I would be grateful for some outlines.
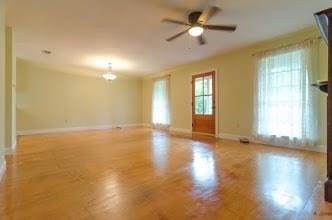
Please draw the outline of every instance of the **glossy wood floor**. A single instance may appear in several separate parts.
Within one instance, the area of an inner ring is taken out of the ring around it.
[[[20,137],[16,155],[7,157],[7,172],[0,186],[0,219],[157,219],[308,219],[332,216],[332,206],[322,202],[322,182],[325,178],[325,154],[299,151],[256,145],[243,145],[233,141],[219,140],[209,137],[196,137],[190,138],[179,135],[174,135],[143,128],[106,131],[95,131],[59,134],[28,136]]]

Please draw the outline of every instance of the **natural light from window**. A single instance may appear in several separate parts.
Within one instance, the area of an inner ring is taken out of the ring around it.
[[[170,124],[169,103],[169,96],[168,92],[169,80],[168,78],[161,78],[163,79],[158,79],[154,82],[153,91],[153,107],[152,120],[154,125],[157,126],[167,126]]]
[[[312,51],[310,45],[303,45],[292,48],[285,48],[265,54],[258,59],[258,64],[255,112],[255,131],[257,136],[272,143],[284,145],[293,144],[297,142],[301,145],[305,145],[309,142],[315,141],[317,118],[316,112],[317,104],[315,104],[314,92],[310,85],[313,80],[312,67]]]

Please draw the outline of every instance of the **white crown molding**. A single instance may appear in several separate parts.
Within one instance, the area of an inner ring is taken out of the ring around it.
[[[72,127],[61,128],[43,129],[35,129],[27,130],[17,131],[17,135],[19,136],[30,135],[39,134],[58,133],[72,132],[79,131],[98,130],[104,130],[118,128],[124,128],[137,127],[141,127],[144,125],[140,124],[122,124],[118,125],[110,125],[92,126]]]
[[[0,165],[0,181],[1,181],[5,173],[6,169],[6,162],[4,158],[3,157],[2,162]]]

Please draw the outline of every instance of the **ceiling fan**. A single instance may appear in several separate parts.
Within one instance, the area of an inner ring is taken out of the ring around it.
[[[187,26],[187,29],[165,40],[169,42],[183,35],[187,32],[192,36],[197,38],[200,45],[203,45],[207,43],[205,37],[204,39],[203,32],[206,30],[210,30],[223,31],[234,32],[238,26],[234,25],[210,25],[206,24],[207,21],[221,11],[221,9],[215,6],[210,6],[212,7],[209,7],[203,11],[195,11],[190,13],[188,17],[188,22],[179,21],[174,19],[166,18],[161,21],[165,22],[170,23]]]

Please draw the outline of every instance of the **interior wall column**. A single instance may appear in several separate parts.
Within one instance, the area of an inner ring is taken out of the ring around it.
[[[332,202],[332,33],[332,10],[330,10],[325,13],[328,17],[329,22],[328,23],[328,91],[327,104],[328,108],[327,113],[327,175],[328,179],[325,183],[325,200],[329,202]]]
[[[5,122],[4,124],[5,118],[5,15],[4,17],[5,11],[5,2],[4,0],[0,0],[0,181],[5,169],[4,149],[5,143]]]
[[[12,44],[12,28],[7,26],[6,25],[5,32],[5,85],[5,149],[6,153],[11,153],[13,148],[13,131],[12,127],[13,125],[13,121],[12,112],[13,114],[12,104],[13,98],[12,87],[13,63],[12,65],[13,58],[12,60],[13,56],[12,51],[13,51]]]

